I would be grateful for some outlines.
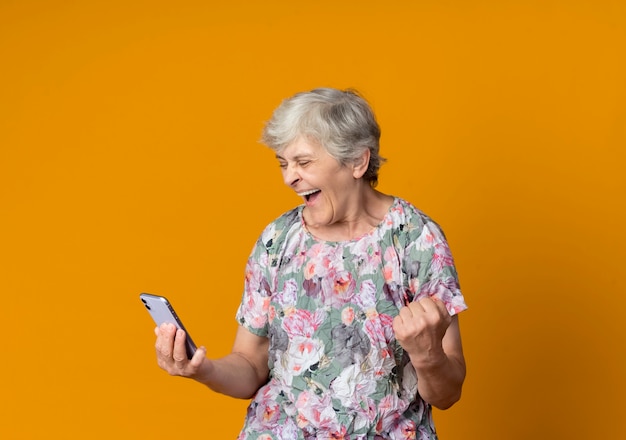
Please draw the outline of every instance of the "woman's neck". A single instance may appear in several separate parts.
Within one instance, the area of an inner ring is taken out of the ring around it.
[[[370,187],[366,190],[361,192],[355,200],[354,209],[343,219],[327,225],[312,227],[307,224],[307,229],[312,235],[321,240],[328,241],[346,241],[353,240],[369,233],[379,225],[387,214],[394,199],[393,197],[382,193]]]

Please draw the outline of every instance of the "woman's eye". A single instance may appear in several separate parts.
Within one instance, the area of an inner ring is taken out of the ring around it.
[[[311,162],[309,161],[302,161],[298,163],[300,167],[304,167],[308,165]]]

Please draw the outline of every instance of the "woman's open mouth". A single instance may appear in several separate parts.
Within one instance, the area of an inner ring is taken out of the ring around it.
[[[308,191],[304,192],[298,194],[303,197],[304,197],[305,201],[308,203],[313,201],[321,191],[322,190],[316,189]]]

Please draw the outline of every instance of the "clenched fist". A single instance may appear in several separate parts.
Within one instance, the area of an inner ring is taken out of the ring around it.
[[[437,299],[429,297],[425,297],[419,300],[415,301],[400,309],[399,314],[393,319],[393,329],[397,340],[409,356],[413,364],[430,363],[439,359],[444,355],[442,341],[452,320],[446,308],[445,304]]]

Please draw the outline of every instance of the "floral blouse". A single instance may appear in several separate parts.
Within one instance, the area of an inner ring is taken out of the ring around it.
[[[408,357],[395,339],[392,324],[393,319],[407,302],[429,295],[444,301],[451,316],[466,309],[450,250],[441,229],[426,215],[404,200],[396,198],[383,220],[373,231],[357,239],[339,242],[319,241],[306,230],[300,206],[282,215],[265,229],[257,242],[247,263],[243,298],[237,313],[237,321],[254,334],[269,338],[269,381],[261,387],[249,405],[245,423],[238,440],[301,439],[437,439],[430,407],[417,393],[417,377]]]

